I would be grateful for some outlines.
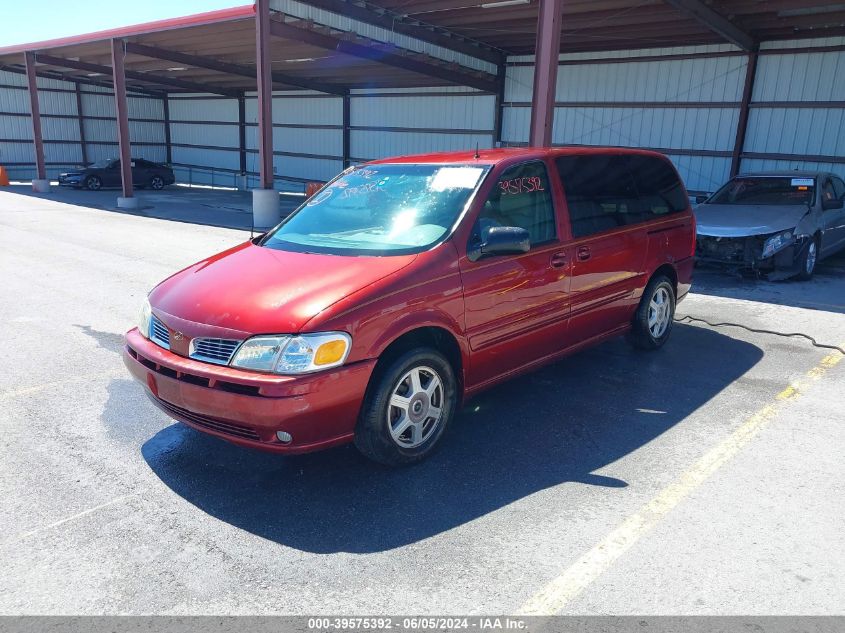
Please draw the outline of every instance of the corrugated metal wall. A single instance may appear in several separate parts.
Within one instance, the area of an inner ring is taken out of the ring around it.
[[[305,182],[311,180],[328,180],[342,170],[342,99],[335,96],[301,92],[274,92],[273,105],[274,147],[274,169],[278,178],[277,187],[284,190],[302,190]],[[169,101],[173,165],[178,179],[197,184],[237,186],[237,175],[240,171],[238,100],[211,95],[171,95]],[[257,101],[254,91],[245,95],[245,125],[246,169],[249,186],[258,186],[257,125]]]
[[[720,55],[737,49],[726,45],[641,50],[634,53],[621,53],[562,55],[558,71],[553,144],[604,145],[654,148],[665,152],[673,159],[691,190],[711,191],[728,177],[747,62],[745,56],[719,56],[683,58],[688,55]],[[509,58],[506,76],[505,105],[503,115],[503,142],[507,144],[527,143],[533,80],[533,57]],[[637,57],[670,56],[681,58],[640,61]]]
[[[83,158],[75,83],[42,78],[38,78],[40,110],[48,177],[55,178],[58,173],[81,163]],[[35,176],[30,109],[25,76],[0,70],[0,163],[6,166],[13,179],[30,179]],[[108,89],[85,85],[80,87],[81,113],[88,161],[114,157],[118,154],[116,122],[113,96]],[[163,162],[166,157],[163,100],[156,98],[129,95],[128,102],[133,156]]]
[[[494,143],[493,123],[495,116],[495,96],[464,88],[417,88],[387,90],[353,91],[350,112],[351,131],[350,136],[350,152],[353,162],[357,162],[398,155],[431,152],[491,147]]]
[[[712,191],[729,178],[748,57],[730,45],[561,55],[557,82],[553,144],[611,145],[654,148],[671,156],[691,191]],[[740,170],[809,168],[845,173],[845,83],[841,79],[845,66],[845,51],[803,52],[808,47],[843,46],[845,38],[763,43],[761,49]],[[502,141],[507,145],[527,142],[533,79],[532,56],[508,59]],[[775,49],[803,49],[795,52],[766,53]],[[676,59],[653,59],[670,55]]]
[[[357,163],[394,155],[488,147],[494,144],[492,125],[495,114],[495,96],[463,88],[419,88],[386,90],[355,90],[350,97],[350,162]],[[301,190],[305,181],[330,179],[343,169],[343,99],[335,96],[308,92],[276,92],[273,99],[274,163],[278,189]],[[208,95],[172,95],[169,100],[173,165],[179,179],[204,184],[234,185],[235,174],[239,169],[238,100]],[[250,186],[257,186],[257,104],[254,93],[247,93],[245,110],[247,165]]]
[[[743,170],[750,171],[766,169],[799,169],[822,170],[845,174],[845,65],[845,51],[828,51],[797,54],[769,54],[760,56],[749,117],[745,151],[749,156],[743,159],[741,166]],[[813,41],[813,46],[840,46],[845,44],[845,37]],[[777,48],[794,48],[807,45],[807,42],[777,43]],[[762,50],[771,50],[775,45],[768,43],[761,46]]]

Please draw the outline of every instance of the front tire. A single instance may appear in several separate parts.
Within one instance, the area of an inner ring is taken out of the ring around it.
[[[153,190],[160,190],[164,188],[165,184],[163,178],[160,176],[156,175],[151,178],[149,185]]]
[[[798,259],[799,268],[799,272],[796,277],[799,280],[806,281],[810,280],[813,276],[818,258],[818,245],[817,240],[813,237],[809,242]]]
[[[99,191],[102,187],[102,180],[97,176],[89,176],[85,181],[85,186],[88,190],[95,191]]]
[[[644,292],[634,317],[629,340],[635,348],[645,350],[654,350],[663,346],[670,336],[673,327],[676,301],[674,286],[667,277],[660,275],[651,279]]]
[[[359,451],[371,460],[390,466],[402,466],[421,461],[434,451],[455,413],[457,398],[457,385],[453,368],[446,358],[436,350],[428,348],[417,348],[403,354],[374,374],[355,430],[355,444]]]

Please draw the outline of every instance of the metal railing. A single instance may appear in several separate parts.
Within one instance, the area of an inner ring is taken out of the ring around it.
[[[169,164],[174,172],[177,184],[191,188],[198,187],[214,189],[250,189],[259,187],[258,175],[253,173],[244,174],[232,169],[173,163]],[[280,190],[286,192],[304,194],[307,182],[303,179],[298,179],[274,176],[274,180],[281,185]]]

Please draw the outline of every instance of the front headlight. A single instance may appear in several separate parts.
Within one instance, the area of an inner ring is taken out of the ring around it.
[[[329,333],[306,334],[295,336],[259,336],[246,340],[240,347],[231,362],[232,366],[259,371],[273,372],[280,374],[305,374],[341,365],[347,358],[351,345],[351,337],[343,332],[327,332]]]
[[[139,331],[145,338],[149,338],[150,325],[151,319],[151,307],[148,298],[145,298],[139,315],[137,327]]]
[[[792,243],[793,239],[793,233],[790,231],[785,231],[769,238],[765,241],[762,256],[764,259],[771,256],[786,246]]]

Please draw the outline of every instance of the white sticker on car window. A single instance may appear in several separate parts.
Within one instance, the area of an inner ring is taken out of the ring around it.
[[[432,181],[431,189],[436,192],[441,192],[447,189],[471,189],[475,187],[478,182],[479,178],[483,172],[483,168],[467,167],[444,167],[437,171]]]
[[[801,187],[799,186],[807,187],[811,187],[815,184],[813,178],[791,178],[791,185],[795,187]]]

